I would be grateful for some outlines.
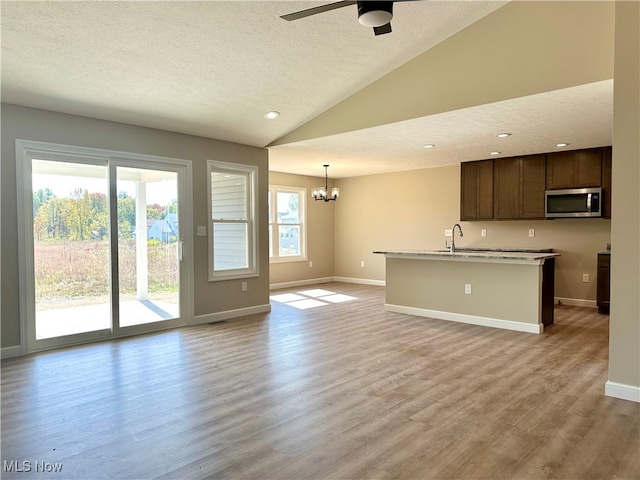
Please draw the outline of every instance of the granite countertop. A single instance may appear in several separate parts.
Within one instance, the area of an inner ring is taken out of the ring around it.
[[[553,253],[553,248],[540,248],[536,249],[528,248],[522,248],[500,247],[456,247],[456,252],[460,251],[465,252],[465,251],[476,252],[511,252],[534,253]]]
[[[485,261],[512,261],[539,262],[543,260],[556,257],[561,255],[552,252],[526,249],[479,249],[467,250],[460,248],[455,253],[451,254],[449,250],[418,250],[414,249],[400,250],[377,250],[372,252],[375,254],[383,254],[388,256],[409,257],[418,258],[448,260],[452,259],[461,260],[465,259],[470,260]]]

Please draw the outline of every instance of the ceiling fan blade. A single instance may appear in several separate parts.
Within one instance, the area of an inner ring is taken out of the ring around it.
[[[280,17],[285,20],[290,21],[296,20],[302,18],[321,13],[351,5],[358,3],[355,1],[339,1],[332,3],[323,5],[284,15]]]
[[[392,32],[391,24],[390,22],[386,24],[378,27],[373,27],[373,31],[376,36],[379,35],[390,33]]]

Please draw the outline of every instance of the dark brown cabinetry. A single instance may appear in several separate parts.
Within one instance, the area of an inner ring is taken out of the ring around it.
[[[493,218],[493,160],[482,160],[484,161],[465,162],[461,164],[461,191],[460,216],[461,220],[468,220],[489,219]]]
[[[531,156],[507,158],[494,161],[494,218],[499,219],[545,218],[544,205],[545,179],[545,155],[532,155]]]
[[[577,188],[602,187],[603,217],[611,219],[611,193],[612,147],[601,147],[589,149],[467,162],[461,163],[461,190],[460,219],[468,221],[490,219],[510,220],[521,219],[545,219],[545,191]]]
[[[609,313],[610,301],[610,254],[606,253],[598,253],[597,272],[597,304],[599,313]]]
[[[550,190],[561,189],[589,187],[599,187],[602,183],[602,158],[603,148],[560,152],[547,154],[546,169],[546,189]]]

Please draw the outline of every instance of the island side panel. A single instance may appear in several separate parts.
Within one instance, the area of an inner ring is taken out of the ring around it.
[[[522,331],[534,331],[539,325],[542,332],[542,266],[537,264],[461,262],[432,259],[407,259],[386,257],[386,302],[388,306],[401,306],[425,310],[457,314],[465,316],[516,322],[527,325]],[[465,294],[465,284],[472,284],[472,294]]]

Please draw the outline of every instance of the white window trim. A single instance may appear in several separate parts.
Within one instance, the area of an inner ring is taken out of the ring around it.
[[[269,185],[269,194],[271,198],[272,211],[269,220],[269,225],[272,225],[270,242],[273,247],[273,256],[269,256],[270,263],[283,263],[307,261],[307,222],[306,207],[307,189],[304,187],[299,187],[279,185]],[[300,228],[300,241],[301,255],[295,256],[279,257],[277,240],[278,236],[277,231],[277,211],[276,206],[277,196],[277,192],[298,193],[300,198],[299,210]]]
[[[255,277],[259,276],[258,247],[258,240],[257,236],[258,228],[257,206],[258,190],[258,167],[254,166],[211,160],[207,160],[208,224],[208,280],[211,282]],[[248,176],[247,200],[248,216],[247,226],[248,258],[248,268],[219,271],[214,271],[214,243],[213,228],[214,224],[212,210],[211,172],[226,172],[237,175],[242,174]]]

